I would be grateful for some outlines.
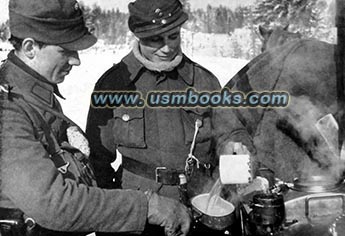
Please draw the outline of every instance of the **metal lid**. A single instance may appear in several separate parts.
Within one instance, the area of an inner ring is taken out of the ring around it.
[[[322,175],[312,175],[314,176],[310,176],[307,178],[300,179],[296,178],[293,183],[292,189],[298,191],[312,193],[317,193],[328,192],[338,190],[341,186],[343,182],[343,180],[337,180],[331,177]]]

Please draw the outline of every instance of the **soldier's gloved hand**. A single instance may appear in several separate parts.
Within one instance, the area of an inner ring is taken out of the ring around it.
[[[176,200],[161,196],[151,191],[146,191],[145,193],[148,198],[148,223],[154,225],[158,225],[164,227],[165,235],[170,236],[177,236],[179,235],[186,236],[189,230],[191,221],[187,208],[182,204]]]

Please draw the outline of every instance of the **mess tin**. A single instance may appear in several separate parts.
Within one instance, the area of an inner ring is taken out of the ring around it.
[[[235,208],[233,204],[227,201],[220,197],[218,197],[211,205],[210,202],[211,197],[209,193],[204,193],[206,194],[201,194],[196,196],[191,199],[191,201],[193,212],[193,216],[194,220],[198,221],[208,227],[212,229],[219,230],[223,230],[228,227],[232,225],[235,221]]]

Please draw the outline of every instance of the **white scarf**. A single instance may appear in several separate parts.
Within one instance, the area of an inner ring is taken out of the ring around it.
[[[134,54],[134,55],[148,70],[160,72],[165,71],[171,71],[181,63],[183,56],[181,50],[180,50],[173,60],[168,62],[163,61],[161,62],[154,62],[150,61],[143,56],[142,55],[139,49],[139,43],[136,39],[133,44],[133,48],[132,50]]]

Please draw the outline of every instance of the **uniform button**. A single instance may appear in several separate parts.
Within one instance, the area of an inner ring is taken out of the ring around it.
[[[129,121],[130,117],[128,114],[124,114],[122,117],[122,120],[126,122]]]
[[[161,22],[162,24],[166,24],[167,22],[164,18]]]

